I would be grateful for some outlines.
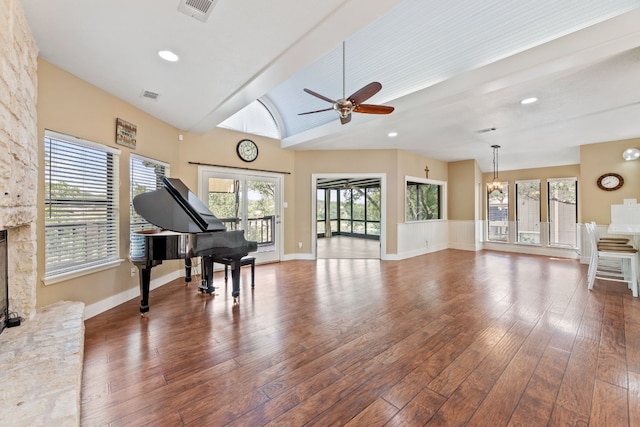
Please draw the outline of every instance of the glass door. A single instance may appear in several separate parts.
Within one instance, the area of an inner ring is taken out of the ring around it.
[[[273,175],[257,175],[216,170],[215,168],[203,168],[199,171],[200,179],[200,198],[204,201],[215,216],[223,222],[228,230],[245,230],[245,239],[258,242],[258,252],[251,254],[256,257],[256,262],[271,262],[280,260],[280,199],[281,177]]]

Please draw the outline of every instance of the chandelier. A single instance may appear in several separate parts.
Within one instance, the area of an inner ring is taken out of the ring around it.
[[[493,151],[493,178],[492,182],[488,186],[488,193],[498,192],[502,194],[503,190],[502,184],[498,177],[498,149],[501,147],[498,145],[492,145]]]

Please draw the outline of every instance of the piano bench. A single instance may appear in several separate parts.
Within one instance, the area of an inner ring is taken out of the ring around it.
[[[251,265],[251,287],[254,288],[255,286],[255,257],[251,256],[245,256],[240,259],[240,267],[248,265]],[[224,264],[224,274],[225,282],[228,278],[228,266],[230,266],[233,260],[229,258],[215,258],[215,262],[219,263]]]

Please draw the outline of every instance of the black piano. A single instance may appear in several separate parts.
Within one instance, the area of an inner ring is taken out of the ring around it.
[[[232,296],[236,302],[240,291],[240,259],[249,253],[257,250],[257,242],[245,240],[244,230],[227,231],[223,223],[213,215],[206,205],[195,196],[179,179],[162,177],[163,188],[136,196],[133,200],[133,206],[137,213],[150,223],[162,229],[158,230],[142,231],[132,235],[132,247],[131,260],[140,269],[141,315],[149,311],[149,293],[151,269],[165,260],[174,259],[185,259],[186,273],[186,281],[191,281],[191,258],[202,257],[202,279],[198,291],[212,295],[215,289],[213,285],[213,264],[215,259],[222,258],[231,259],[232,281]]]

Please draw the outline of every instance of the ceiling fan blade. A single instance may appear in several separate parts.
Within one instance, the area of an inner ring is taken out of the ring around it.
[[[342,125],[349,123],[351,120],[351,113],[350,113],[345,117],[340,116],[340,120]]]
[[[356,106],[353,110],[354,112],[372,114],[388,114],[394,111],[394,107],[382,105],[366,104],[361,104]]]
[[[349,97],[347,99],[355,105],[357,105],[365,101],[380,91],[382,87],[381,83],[377,82],[372,82],[357,91]]]
[[[312,111],[302,113],[298,113],[298,115],[305,115],[310,114],[327,111],[331,111],[334,109],[332,108],[328,108],[324,109]]]
[[[322,95],[309,89],[305,88],[303,90],[308,93],[314,96],[331,103],[335,103],[336,101]]]

